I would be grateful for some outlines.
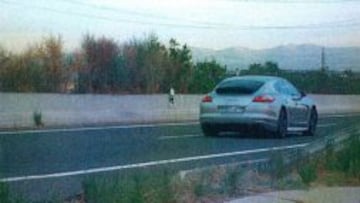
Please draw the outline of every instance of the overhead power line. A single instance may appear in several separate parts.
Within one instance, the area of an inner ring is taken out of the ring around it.
[[[161,20],[167,19],[168,20],[181,21],[185,21],[189,23],[195,23],[202,26],[209,26],[234,27],[238,27],[241,29],[253,29],[254,26],[237,26],[238,25],[224,23],[200,21],[194,20],[174,18],[168,16],[158,15],[136,11],[132,11],[124,9],[114,8],[105,6],[101,6],[85,3],[81,1],[77,0],[62,0],[74,5],[85,6],[89,8],[110,11],[115,14],[125,13],[142,17],[147,17],[155,18]],[[319,24],[310,24],[306,25],[292,26],[255,26],[260,29],[290,29],[298,27],[299,29],[307,27],[326,26],[334,26],[338,25],[343,26],[344,23],[359,23],[360,19],[350,19],[346,20],[332,22],[326,22]],[[351,2],[351,0],[328,0],[314,1],[286,0],[251,0],[253,1],[245,0],[235,0],[238,2],[265,2],[269,3],[274,2],[288,3],[291,2],[295,3],[304,2],[310,2],[314,3],[319,2],[325,3],[326,2],[330,3],[339,2]]]
[[[231,1],[239,3],[245,3],[243,2],[250,3],[278,3],[295,4],[303,3],[318,4],[326,4],[341,3],[345,3],[358,2],[358,0],[228,0]]]
[[[222,23],[200,22],[196,24],[171,23],[167,22],[156,22],[141,20],[137,20],[126,18],[120,18],[119,16],[113,17],[86,13],[67,10],[61,10],[59,9],[40,6],[31,5],[22,3],[3,0],[0,0],[0,3],[4,3],[10,5],[31,8],[47,11],[64,15],[70,15],[93,19],[108,21],[116,23],[127,23],[143,25],[154,25],[167,27],[178,28],[208,29],[215,29],[238,30],[285,30],[308,29],[332,29],[348,27],[356,27],[360,26],[360,19],[349,19],[340,21],[326,22],[314,24],[294,25],[254,25],[239,25]],[[136,12],[133,14],[146,16],[147,14]],[[65,0],[68,2],[76,2],[80,4],[84,4],[77,1],[69,0]],[[132,13],[129,10],[128,13]]]
[[[60,14],[77,16],[82,17],[101,20],[110,21],[116,23],[129,23],[145,25],[154,25],[176,27],[182,27],[197,28],[204,29],[211,28],[208,26],[199,25],[183,24],[167,23],[155,22],[136,20],[116,17],[112,17],[100,15],[84,13],[80,12],[71,11],[67,10],[68,11],[53,8],[38,6],[26,4],[21,4],[4,0],[0,0],[0,3],[4,3],[10,5],[24,7],[47,11]]]
[[[164,20],[169,20],[178,21],[180,20],[192,23],[203,23],[203,22],[177,18],[167,16],[144,12],[134,11],[121,8],[117,8],[105,6],[101,6],[88,3],[85,3],[81,1],[75,0],[62,0],[70,4],[93,9],[106,11],[116,15],[123,14],[131,15],[136,16],[148,18],[152,18],[163,21]]]

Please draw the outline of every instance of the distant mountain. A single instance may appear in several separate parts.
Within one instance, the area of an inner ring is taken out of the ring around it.
[[[219,50],[215,50],[192,47],[192,50],[194,61],[200,61],[207,59],[209,60],[214,59],[220,63],[227,65],[228,69],[231,70],[238,68],[243,69],[248,68],[249,64],[256,63],[263,63],[267,61],[272,61],[277,63],[281,69],[298,70],[304,70],[319,69],[321,65],[321,46],[307,44],[301,45],[290,45],[280,46],[268,49],[257,50],[240,47],[235,47]],[[354,71],[360,71],[360,47],[325,47],[325,61],[330,70],[343,71],[341,70],[351,69]]]

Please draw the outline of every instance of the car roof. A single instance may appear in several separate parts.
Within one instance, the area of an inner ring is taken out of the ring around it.
[[[236,76],[225,79],[224,81],[239,80],[254,80],[262,82],[266,82],[265,83],[270,81],[279,80],[283,80],[282,78],[274,76],[269,76],[253,75],[249,75],[245,76]]]

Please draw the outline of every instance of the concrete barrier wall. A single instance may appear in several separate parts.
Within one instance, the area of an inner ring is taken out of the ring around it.
[[[318,110],[320,114],[327,114],[348,113],[359,113],[360,111],[360,95],[308,95],[312,98],[313,98],[317,105]]]
[[[45,126],[67,126],[103,124],[138,123],[194,121],[198,119],[199,110],[198,106],[203,95],[176,95],[175,102],[175,106],[168,105],[168,95],[97,95],[49,94],[4,93],[0,93],[0,128],[13,128],[34,127],[33,113],[40,110]],[[341,113],[360,112],[360,96],[346,95],[310,95],[318,104],[318,109],[320,114],[333,113]]]

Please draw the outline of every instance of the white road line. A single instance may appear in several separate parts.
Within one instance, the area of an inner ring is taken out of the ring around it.
[[[187,138],[198,137],[202,137],[202,135],[200,134],[189,134],[185,135],[171,136],[163,136],[158,138],[159,140],[163,140],[176,139]]]
[[[324,127],[334,126],[338,124],[334,123],[325,123],[323,124],[319,124],[316,126],[321,128]]]
[[[338,118],[349,117],[353,117],[360,116],[360,114],[327,114],[323,115],[319,115],[320,118]]]
[[[168,126],[180,126],[195,125],[200,123],[198,122],[187,122],[185,123],[171,123],[151,124],[146,124],[130,125],[124,126],[126,125],[121,126],[117,126],[89,127],[74,128],[62,129],[52,129],[34,130],[30,130],[10,131],[6,131],[0,132],[0,135],[24,134],[37,133],[43,133],[64,132],[69,132],[90,131],[98,130],[117,129],[122,129],[143,128],[159,127]]]
[[[31,180],[54,178],[72,176],[105,172],[121,170],[126,169],[140,168],[152,166],[162,165],[176,163],[193,161],[200,160],[204,160],[208,159],[225,157],[241,155],[257,153],[282,150],[300,148],[306,147],[310,143],[303,143],[301,144],[292,145],[286,146],[277,147],[254,149],[250,150],[238,151],[225,153],[204,155],[200,156],[188,157],[174,159],[154,161],[134,164],[113,166],[109,167],[96,168],[74,171],[57,173],[37,175],[33,175],[25,176],[4,178],[0,179],[0,182],[11,182]]]

